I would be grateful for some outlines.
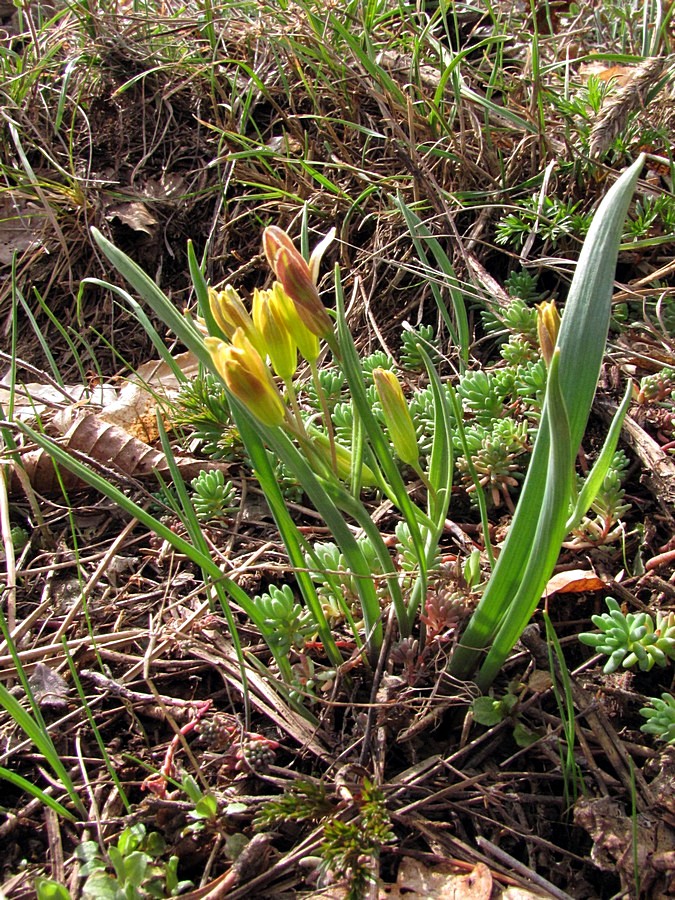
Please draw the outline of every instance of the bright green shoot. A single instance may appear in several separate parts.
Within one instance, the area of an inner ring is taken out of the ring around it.
[[[573,462],[583,437],[595,393],[608,332],[615,267],[624,220],[644,160],[641,156],[616,182],[598,208],[581,253],[565,307],[555,349],[550,362],[545,403],[530,466],[506,542],[482,598],[451,661],[450,672],[457,677],[471,678],[478,668],[477,684],[485,690],[493,681],[536,608],[555,565],[565,534],[580,521],[595,497],[617,445],[621,424],[630,400],[630,386],[611,428],[602,452],[578,497],[574,496]]]
[[[86,817],[86,812],[76,788],[60,757],[43,717],[8,630],[4,615],[0,611],[0,630],[15,664],[16,672],[24,690],[29,710],[0,682],[0,704],[41,754],[72,803],[81,819]],[[39,788],[5,767],[0,767],[0,777],[27,791],[58,813],[68,819],[75,820],[75,816],[58,801]]]

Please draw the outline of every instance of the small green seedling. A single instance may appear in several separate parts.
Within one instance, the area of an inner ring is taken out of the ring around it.
[[[85,841],[77,847],[76,854],[81,863],[80,874],[86,879],[81,894],[83,900],[144,900],[148,898],[163,898],[176,896],[192,885],[187,881],[180,882],[177,877],[178,857],[173,856],[167,861],[159,859],[166,849],[164,840],[158,832],[147,833],[144,825],[140,823],[124,829],[116,843],[107,848],[108,863],[96,841]]]

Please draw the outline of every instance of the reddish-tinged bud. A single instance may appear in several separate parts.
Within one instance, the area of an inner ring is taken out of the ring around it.
[[[285,248],[281,248],[277,257],[277,277],[285,291],[295,304],[298,315],[301,320],[310,331],[321,338],[325,338],[333,334],[333,323],[321,301],[318,291],[313,281],[307,264],[297,252],[291,253]]]
[[[276,226],[270,226],[263,232],[263,248],[268,261],[276,277],[282,285],[285,291],[295,304],[300,319],[311,332],[324,339],[333,333],[333,323],[321,301],[310,266],[293,244],[286,232]],[[318,269],[318,262],[316,257],[313,261],[313,268]]]

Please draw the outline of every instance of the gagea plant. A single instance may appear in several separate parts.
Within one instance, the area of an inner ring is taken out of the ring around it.
[[[191,248],[188,256],[200,312],[196,318],[184,317],[143,271],[95,229],[94,238],[103,252],[154,311],[197,358],[204,371],[200,390],[217,383],[218,405],[226,398],[231,416],[286,547],[296,587],[273,588],[254,602],[223,576],[206,554],[197,527],[192,530],[206,577],[234,599],[261,633],[292,696],[303,692],[288,652],[302,656],[305,642],[319,640],[331,666],[340,666],[344,660],[332,627],[338,615],[348,626],[354,648],[373,664],[383,644],[383,620],[393,607],[400,639],[415,638],[449,508],[458,449],[466,483],[474,485],[486,534],[485,491],[497,502],[506,502],[516,478],[514,459],[527,449],[531,459],[505,544],[482,589],[481,600],[448,662],[452,676],[475,679],[483,691],[490,686],[539,602],[566,535],[580,524],[600,491],[613,461],[623,416],[631,396],[629,388],[594,468],[580,485],[573,467],[594,397],[608,330],[615,264],[625,216],[642,163],[640,158],[611,188],[596,213],[583,246],[562,318],[553,302],[539,303],[535,318],[522,308],[523,329],[509,375],[465,374],[458,389],[442,382],[423,338],[414,343],[415,364],[423,363],[428,381],[424,402],[418,399],[413,416],[401,382],[387,357],[371,360],[366,371],[347,326],[340,273],[336,266],[334,285],[335,311],[328,312],[316,288],[321,257],[334,236],[330,232],[306,259],[283,230],[273,225],[263,232],[263,250],[274,279],[270,287],[244,299],[229,285],[217,291],[207,285]],[[294,477],[330,532],[331,569],[324,566],[328,551],[307,541],[289,512],[269,455]],[[518,378],[526,378],[521,391],[541,399],[525,430],[504,419],[496,426],[484,408],[503,392],[519,393]],[[388,547],[371,515],[363,492],[379,495],[399,515],[398,546]],[[218,484],[201,492],[204,508],[226,503]],[[344,384],[352,402],[343,411],[337,398]],[[322,376],[318,362],[322,353],[333,358]],[[301,360],[310,374],[310,391],[299,371]],[[315,400],[308,415],[302,391]],[[214,444],[213,422],[207,422],[209,438]],[[76,465],[63,453],[63,465]],[[418,413],[427,421],[420,431]]]

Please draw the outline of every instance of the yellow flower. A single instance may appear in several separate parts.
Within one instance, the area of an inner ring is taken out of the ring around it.
[[[284,422],[286,410],[269,370],[257,350],[246,336],[242,328],[237,328],[232,337],[232,343],[228,344],[215,337],[205,337],[205,344],[211,355],[216,369],[233,395],[255,416],[264,424],[270,426],[280,426]]]
[[[415,429],[401,386],[395,374],[389,370],[377,368],[372,372],[377,392],[383,409],[384,418],[396,453],[405,464],[416,467],[419,459],[419,451]]]
[[[315,282],[319,264],[314,257],[311,268],[297,249],[286,232],[276,226],[270,226],[263,232],[263,248],[268,261],[276,277],[281,283],[285,291],[295,304],[299,317],[308,329],[320,338],[325,338],[333,334],[333,323],[321,301]]]
[[[255,289],[253,297],[253,321],[275,372],[286,383],[290,381],[295,373],[297,366],[297,350],[296,343],[287,325],[282,307],[283,299],[273,290],[261,290]]]
[[[551,361],[556,344],[561,321],[559,313],[557,311],[555,301],[546,301],[537,305],[537,320],[538,336],[542,357],[544,358],[547,368]]]
[[[215,291],[212,287],[208,289],[210,306],[212,314],[221,331],[231,340],[236,330],[240,327],[258,351],[262,354],[262,344],[260,338],[256,331],[253,321],[237,291],[230,285],[226,285],[222,291]]]

